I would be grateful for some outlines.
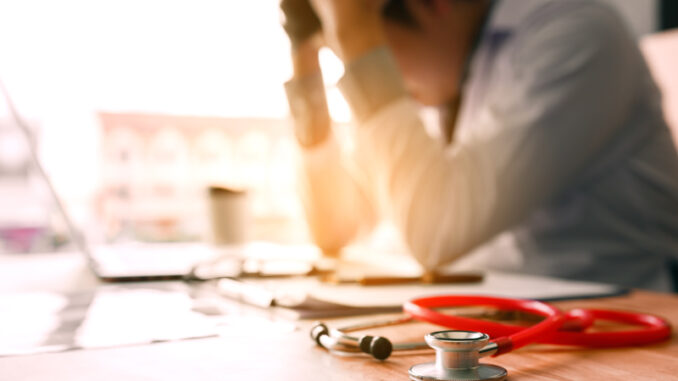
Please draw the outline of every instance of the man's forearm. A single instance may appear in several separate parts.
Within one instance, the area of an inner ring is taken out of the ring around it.
[[[375,213],[365,194],[346,164],[335,139],[330,139],[320,145],[309,149],[302,149],[299,190],[307,221],[313,240],[325,253],[334,254],[353,240],[362,230],[366,230],[374,223]]]
[[[300,145],[307,148],[315,146],[327,140],[330,133],[330,119],[318,57],[318,45],[312,38],[310,40],[292,49],[293,78],[285,84],[285,88],[293,119],[295,135]]]
[[[307,221],[313,241],[327,254],[336,254],[356,236],[358,232],[366,223],[374,219],[372,209],[343,161],[339,146],[332,136],[330,119],[325,96],[325,91],[318,58],[318,44],[310,42],[295,47],[292,52],[293,77],[285,86],[293,118],[296,138],[301,147],[300,194]]]

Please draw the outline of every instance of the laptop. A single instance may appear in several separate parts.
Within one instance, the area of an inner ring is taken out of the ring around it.
[[[184,279],[190,278],[196,265],[212,260],[218,255],[224,255],[223,251],[218,251],[206,243],[142,243],[138,242],[121,244],[95,246],[88,242],[82,231],[76,227],[74,220],[71,218],[40,161],[32,141],[32,131],[19,114],[3,82],[0,80],[0,90],[4,96],[7,107],[12,118],[21,131],[29,148],[29,152],[38,174],[45,183],[67,227],[69,235],[76,248],[86,256],[89,266],[97,277],[105,281],[134,281]]]

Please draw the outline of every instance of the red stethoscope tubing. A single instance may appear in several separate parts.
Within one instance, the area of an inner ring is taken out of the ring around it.
[[[668,339],[671,335],[671,325],[662,318],[652,315],[613,310],[588,309],[583,311],[590,314],[594,320],[602,320],[642,327],[643,328],[604,332],[568,331],[560,330],[551,334],[541,342],[561,345],[580,346],[592,348],[610,348],[645,345],[659,342]]]
[[[566,318],[561,310],[540,301],[501,298],[482,296],[450,296],[438,296],[415,299],[404,304],[404,311],[415,319],[450,328],[476,331],[486,333],[492,337],[492,341],[498,345],[497,355],[513,350],[534,342],[542,337],[558,330],[563,324]],[[542,321],[526,329],[516,330],[503,324],[439,313],[431,308],[467,306],[480,306],[491,306],[503,310],[522,311],[546,317]]]
[[[404,304],[404,311],[415,319],[454,329],[470,330],[487,333],[501,347],[495,356],[534,342],[596,348],[607,348],[644,345],[666,340],[671,334],[671,325],[663,319],[653,315],[611,310],[585,309],[574,309],[565,314],[558,309],[543,302],[528,300],[479,296],[444,295],[414,299]],[[519,326],[444,314],[434,310],[434,308],[455,307],[459,306],[491,306],[502,310],[521,311],[547,317],[541,322],[529,327]],[[643,328],[606,332],[589,332],[585,331],[597,320],[604,320],[638,326]]]

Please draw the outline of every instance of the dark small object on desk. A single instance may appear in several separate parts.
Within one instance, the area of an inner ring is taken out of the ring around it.
[[[357,283],[363,286],[375,286],[392,285],[413,283],[432,284],[461,284],[478,283],[483,281],[483,274],[475,272],[465,272],[442,274],[433,272],[427,273],[421,276],[365,276],[355,279],[343,279],[332,273],[322,276],[323,282],[335,284]]]

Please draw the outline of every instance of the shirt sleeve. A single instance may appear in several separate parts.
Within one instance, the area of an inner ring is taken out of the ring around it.
[[[345,72],[338,85],[343,93],[348,96],[346,98],[356,119],[361,123],[390,103],[406,95],[406,90],[394,59],[387,47],[378,47],[346,65]]]
[[[364,122],[356,131],[356,159],[370,181],[375,198],[384,201],[415,257],[428,269],[452,260],[519,222],[531,212],[571,186],[604,147],[612,142],[631,101],[634,70],[633,48],[624,36],[626,32],[615,14],[604,7],[585,5],[548,19],[530,22],[517,33],[498,65],[497,73],[477,122],[481,135],[446,149],[427,135],[412,100],[401,96],[363,118]],[[342,87],[351,105],[362,99],[370,99],[372,85]],[[383,56],[381,64],[387,66],[394,62]],[[392,81],[403,81],[393,76]]]

